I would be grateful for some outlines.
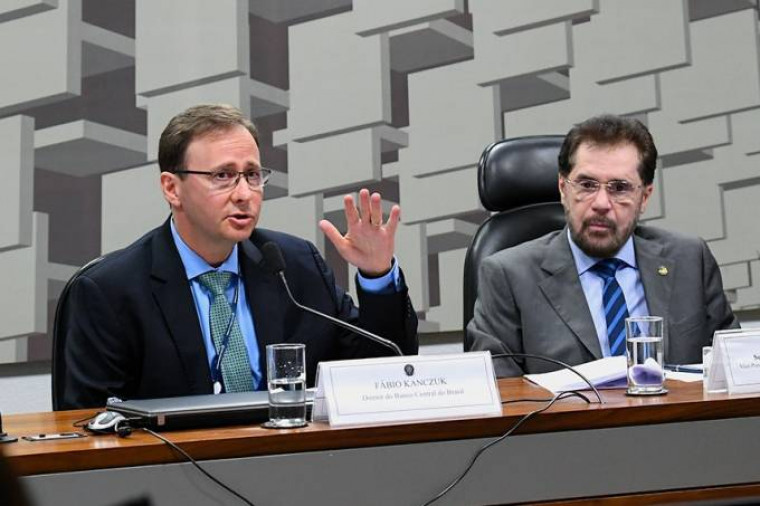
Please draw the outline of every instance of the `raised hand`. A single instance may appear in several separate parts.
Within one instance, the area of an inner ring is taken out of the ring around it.
[[[371,194],[366,188],[359,191],[359,209],[355,206],[354,198],[350,195],[344,196],[344,205],[347,227],[345,235],[341,234],[333,224],[327,220],[320,220],[319,227],[333,244],[339,253],[345,260],[358,268],[364,276],[376,277],[385,274],[390,270],[395,247],[395,234],[400,216],[400,206],[394,205],[391,210],[387,222],[383,223],[383,215],[380,193]]]

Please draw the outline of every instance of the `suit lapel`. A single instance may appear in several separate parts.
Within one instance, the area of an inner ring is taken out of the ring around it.
[[[634,234],[635,253],[640,276],[643,286],[648,309],[650,315],[663,316],[667,315],[672,291],[672,287],[676,266],[674,260],[662,255],[663,245]]]
[[[181,259],[172,238],[168,219],[153,240],[152,251],[151,283],[154,297],[179,355],[191,392],[211,392],[211,379],[200,324],[191,291]]]
[[[291,303],[287,298],[285,291],[277,277],[264,268],[262,255],[257,245],[249,240],[241,242],[239,252],[248,303],[253,317],[257,340],[260,352],[261,370],[265,372],[265,348],[267,344],[284,342],[283,330],[284,310]]]
[[[582,344],[596,358],[602,358],[602,353],[597,334],[578,275],[577,270],[568,242],[566,228],[562,232],[556,235],[547,247],[547,253],[541,267],[550,275],[538,284],[540,288],[546,297],[549,303]]]

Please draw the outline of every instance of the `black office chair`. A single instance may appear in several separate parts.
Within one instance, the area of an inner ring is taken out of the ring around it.
[[[97,264],[107,256],[105,255],[92,260],[77,270],[64,287],[60,295],[57,303],[53,326],[52,353],[52,369],[51,373],[52,389],[52,405],[54,411],[61,410],[65,388],[65,376],[66,370],[65,355],[66,337],[68,325],[68,299],[70,290],[73,283],[78,277]]]
[[[494,212],[478,229],[467,251],[464,264],[463,309],[464,349],[469,350],[472,344],[467,336],[466,328],[473,315],[474,306],[477,295],[478,273],[481,262],[488,256],[499,251],[539,237],[565,226],[565,219],[558,188],[558,155],[564,136],[547,136],[534,136],[502,140],[487,146],[481,156],[478,167],[478,189],[481,202],[487,210]]]

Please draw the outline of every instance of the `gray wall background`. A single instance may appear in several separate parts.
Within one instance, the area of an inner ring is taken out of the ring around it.
[[[476,194],[476,162],[486,144],[505,137],[566,132],[572,124],[602,111],[635,116],[650,126],[661,154],[654,199],[645,217],[651,224],[699,235],[708,241],[720,265],[726,289],[735,310],[747,321],[760,307],[760,224],[757,219],[760,188],[760,71],[757,0],[137,0],[1,0],[0,5],[0,215],[0,271],[5,287],[0,293],[0,411],[49,409],[44,363],[50,358],[50,328],[58,295],[66,279],[87,260],[126,245],[167,218],[167,208],[158,190],[157,138],[170,116],[198,102],[226,102],[240,107],[261,128],[263,164],[276,172],[266,191],[261,225],[297,234],[318,244],[345,285],[354,275],[324,239],[316,224],[324,216],[342,226],[342,195],[364,186],[382,191],[387,208],[398,202],[403,209],[397,249],[425,334],[457,338],[461,325],[462,266],[467,244],[485,215]],[[10,392],[26,389],[35,402],[12,400]]]

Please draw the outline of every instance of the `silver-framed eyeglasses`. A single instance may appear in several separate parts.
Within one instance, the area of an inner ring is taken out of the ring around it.
[[[206,175],[213,189],[220,191],[227,191],[237,187],[241,178],[244,178],[250,189],[255,190],[263,188],[267,183],[271,175],[272,171],[268,169],[262,168],[238,172],[240,171],[229,169],[224,169],[213,171],[178,170],[173,173],[178,174],[187,174]]]
[[[627,202],[633,199],[638,189],[642,188],[642,185],[638,185],[625,180],[613,180],[603,183],[593,179],[569,179],[565,179],[572,187],[580,200],[586,200],[591,198],[596,195],[603,185],[607,193],[611,200],[618,202]]]

